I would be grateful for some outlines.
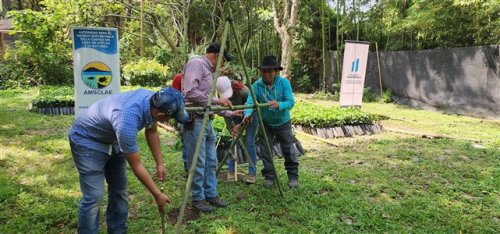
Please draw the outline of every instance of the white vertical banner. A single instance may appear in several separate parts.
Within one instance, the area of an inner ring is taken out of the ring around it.
[[[349,106],[362,106],[362,100],[364,83],[366,71],[369,47],[369,42],[357,41],[346,41],[345,46],[343,62],[342,77],[340,93],[340,107]]]
[[[74,65],[75,104],[75,117],[77,117],[85,111],[90,106],[97,101],[103,98],[111,95],[120,93],[120,70],[118,40],[118,30],[114,28],[73,27],[72,30],[73,43]]]

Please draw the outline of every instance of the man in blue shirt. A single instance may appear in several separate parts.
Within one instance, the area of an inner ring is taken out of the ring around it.
[[[297,157],[291,153],[292,145],[294,140],[291,125],[290,111],[294,105],[294,98],[290,82],[285,78],[278,75],[278,71],[284,69],[278,65],[275,56],[264,56],[262,63],[258,66],[261,76],[252,86],[257,99],[258,103],[269,103],[269,108],[261,108],[262,118],[266,132],[267,137],[271,146],[275,138],[280,144],[285,160],[284,164],[287,171],[288,179],[288,184],[290,188],[298,188],[298,169],[299,165]],[[264,137],[260,136],[260,141],[263,165],[262,173],[265,178],[265,186],[270,187],[274,185],[276,177],[271,160],[264,143]],[[246,109],[244,121],[248,123],[252,120],[252,109]],[[246,105],[254,105],[253,99],[250,94],[247,99]],[[241,125],[237,125],[233,130],[233,135],[237,135]]]
[[[161,180],[165,180],[165,169],[162,158],[156,121],[163,121],[173,118],[180,122],[186,122],[189,117],[184,108],[184,99],[180,92],[171,88],[164,88],[157,92],[142,89],[108,97],[93,104],[83,114],[78,117],[68,132],[68,136],[73,157],[80,176],[80,187],[83,196],[79,203],[78,218],[78,233],[98,233],[99,221],[99,209],[104,193],[104,179],[108,185],[108,202],[106,216],[108,233],[125,233],[127,229],[128,205],[126,165],[125,160],[129,163],[132,170],[137,177],[151,193],[154,197],[159,209],[163,210],[166,203],[170,201],[169,197],[158,189],[147,171],[141,163],[137,138],[138,132],[145,128],[145,134],[148,145],[156,162],[156,176]]]

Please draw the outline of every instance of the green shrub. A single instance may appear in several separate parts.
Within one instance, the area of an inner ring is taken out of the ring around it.
[[[164,86],[170,78],[168,75],[169,68],[153,60],[140,60],[140,61],[127,64],[123,67],[123,84],[129,85],[152,86]]]
[[[39,84],[41,78],[35,73],[26,65],[16,60],[12,59],[9,59],[2,62],[0,66],[0,89],[6,89],[19,87],[34,86]]]
[[[368,87],[367,87],[363,89],[363,94],[362,101],[366,103],[377,102],[379,97],[376,93],[372,92],[370,88]]]
[[[18,85],[39,85],[43,84],[56,85],[70,85],[73,81],[71,41],[66,38],[65,30],[61,30],[61,26],[58,18],[52,15],[27,9],[20,11],[10,11],[8,15],[12,17],[14,24],[14,30],[23,32],[19,34],[19,39],[16,43],[16,47],[12,51],[11,59],[18,65],[11,76],[19,80]]]
[[[387,90],[382,93],[382,95],[380,95],[374,92],[373,93],[369,87],[363,89],[363,102],[369,103],[371,102],[390,103],[392,102],[392,95],[391,90]]]
[[[386,103],[391,103],[393,102],[392,97],[392,91],[389,89],[383,92],[381,97],[379,98],[379,102]]]

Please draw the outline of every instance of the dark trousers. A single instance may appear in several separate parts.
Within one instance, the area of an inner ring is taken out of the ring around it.
[[[278,127],[273,127],[265,123],[264,124],[266,132],[267,137],[269,141],[269,145],[272,146],[273,139],[276,139],[280,144],[283,155],[285,160],[284,164],[287,171],[288,179],[298,179],[298,169],[299,165],[297,157],[298,156],[292,155],[291,151],[293,142],[293,134],[291,126],[291,122],[290,121]],[[273,169],[273,165],[271,161],[271,157],[268,152],[265,143],[264,135],[260,135],[260,143],[263,165],[262,174],[266,179],[271,180],[275,180],[276,176]]]

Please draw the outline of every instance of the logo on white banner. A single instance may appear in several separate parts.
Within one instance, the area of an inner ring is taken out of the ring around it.
[[[359,58],[355,59],[353,62],[352,60],[351,68],[351,72],[358,72],[359,70]]]

